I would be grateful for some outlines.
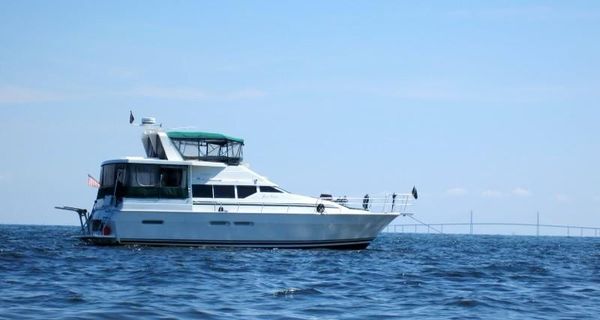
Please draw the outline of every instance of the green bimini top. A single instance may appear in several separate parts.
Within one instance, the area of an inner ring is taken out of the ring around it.
[[[231,141],[236,142],[244,145],[244,140],[240,138],[233,137],[218,133],[202,132],[175,131],[171,131],[167,132],[167,136],[172,139],[178,139],[201,140],[210,140]]]

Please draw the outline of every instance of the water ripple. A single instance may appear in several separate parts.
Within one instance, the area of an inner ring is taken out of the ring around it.
[[[350,319],[385,318],[438,319],[521,318],[541,319],[554,318],[596,318],[600,310],[600,238],[573,238],[383,234],[366,250],[359,251],[263,249],[168,248],[139,246],[97,247],[84,244],[74,238],[78,228],[68,227],[19,226],[0,225],[0,318],[123,319],[155,318],[222,319],[308,319],[337,318]]]

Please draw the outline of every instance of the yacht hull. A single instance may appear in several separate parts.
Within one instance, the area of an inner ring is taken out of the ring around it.
[[[172,212],[115,211],[106,216],[105,223],[110,226],[111,234],[90,233],[81,238],[93,244],[106,245],[122,245],[133,244],[165,246],[247,247],[260,248],[323,248],[346,249],[363,249],[398,215],[394,214],[378,214],[365,212],[360,214],[324,214],[288,213],[284,214]]]

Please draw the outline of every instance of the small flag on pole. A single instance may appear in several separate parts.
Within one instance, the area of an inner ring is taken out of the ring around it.
[[[129,123],[131,124],[133,123],[135,119],[133,114],[131,110],[130,111]]]
[[[418,195],[417,191],[416,186],[413,186],[412,192],[412,196],[413,196],[415,200],[418,199]]]
[[[89,174],[88,173],[88,177],[87,182],[88,186],[96,188],[100,188],[100,184],[98,180],[97,180]]]

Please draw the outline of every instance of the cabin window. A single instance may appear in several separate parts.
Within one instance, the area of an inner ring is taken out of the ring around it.
[[[193,197],[202,198],[213,198],[213,194],[212,185],[193,185],[192,187],[192,191]]]
[[[255,194],[257,191],[257,187],[255,186],[237,186],[237,197],[241,199],[242,198],[246,198],[253,194]]]
[[[214,194],[214,198],[235,198],[235,193],[234,186],[228,185],[213,185]]]
[[[103,166],[102,170],[101,181],[101,187],[110,187],[114,186],[115,182],[117,167],[118,166],[114,164],[112,165],[107,165]],[[120,169],[123,166],[119,166]]]
[[[117,180],[117,176],[119,171],[124,172],[125,168],[125,164],[107,164],[102,167],[100,177],[100,187],[98,190],[97,198],[102,198],[106,195],[113,194],[115,187],[115,181]],[[121,176],[119,180],[122,186],[125,177]]]
[[[208,148],[209,148],[208,144],[195,141],[183,140],[179,141],[174,141],[174,142],[180,153],[184,159],[200,159],[204,154],[208,154]]]
[[[159,166],[137,165],[130,165],[130,186],[139,187],[155,187],[159,186],[160,178]]]
[[[102,169],[100,181],[101,187],[109,187],[114,185],[114,166],[108,165],[106,165],[102,167]]]
[[[184,171],[179,168],[161,168],[160,172],[161,182],[161,186],[166,187],[178,187],[182,186],[182,182],[186,179],[183,175]]]
[[[187,167],[179,166],[162,166],[155,164],[124,164],[111,164],[103,166],[101,186],[98,193],[98,198],[102,198],[106,195],[115,195],[119,198],[166,198],[181,199],[188,198],[187,171]],[[115,180],[119,181],[115,187]]]
[[[282,193],[282,191],[275,188],[276,187],[266,186],[260,186],[260,192],[269,193]]]

